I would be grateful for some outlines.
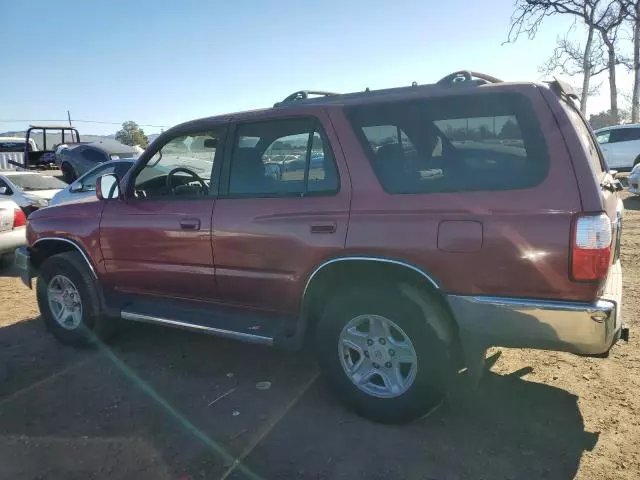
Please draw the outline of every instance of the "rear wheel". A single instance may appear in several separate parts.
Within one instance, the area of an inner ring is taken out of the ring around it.
[[[107,341],[111,336],[114,329],[113,321],[102,316],[100,310],[100,301],[95,283],[82,257],[77,252],[67,252],[50,257],[42,264],[37,284],[37,298],[42,318],[47,328],[61,343],[76,346],[84,346],[100,341]]]
[[[419,305],[396,289],[367,288],[350,290],[339,294],[329,303],[318,325],[316,338],[319,361],[322,373],[328,379],[342,401],[366,418],[385,423],[403,423],[427,414],[440,404],[446,394],[452,369],[451,354],[448,342],[439,338],[430,321],[443,322],[445,314],[434,301],[426,305]]]
[[[67,163],[63,163],[61,167],[63,178],[64,181],[69,184],[73,182],[77,179],[77,175],[75,171],[72,166]]]

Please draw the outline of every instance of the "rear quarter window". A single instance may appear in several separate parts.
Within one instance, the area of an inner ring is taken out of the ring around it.
[[[549,165],[545,139],[528,99],[520,94],[504,93],[493,93],[374,104],[350,108],[347,114],[385,191],[396,194],[521,189],[535,186],[546,177]]]

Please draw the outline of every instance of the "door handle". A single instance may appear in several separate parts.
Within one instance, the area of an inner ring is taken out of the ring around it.
[[[184,230],[199,230],[200,228],[200,219],[186,218],[180,220],[180,228]]]
[[[327,222],[323,223],[315,223],[310,226],[311,233],[322,234],[328,234],[335,233],[337,229],[337,225],[336,222]]]

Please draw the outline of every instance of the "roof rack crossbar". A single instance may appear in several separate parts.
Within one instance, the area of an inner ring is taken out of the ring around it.
[[[273,106],[276,107],[288,103],[296,101],[308,99],[310,95],[317,95],[326,97],[331,96],[340,95],[332,92],[323,91],[309,90],[302,90],[293,93],[280,102],[278,102]]]

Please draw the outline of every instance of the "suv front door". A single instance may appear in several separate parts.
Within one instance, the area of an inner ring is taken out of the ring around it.
[[[100,239],[108,283],[118,292],[210,301],[215,295],[214,263],[211,242],[211,218],[215,199],[212,184],[213,167],[224,139],[225,128],[194,128],[172,132],[152,150],[145,152],[123,183],[121,199],[106,200],[100,226]]]
[[[221,193],[216,202],[213,218],[213,243],[216,260],[216,276],[219,299],[238,306],[294,315],[297,310],[302,290],[310,271],[324,260],[338,255],[344,248],[348,222],[350,199],[350,183],[341,149],[332,147],[339,144],[327,118],[302,118],[276,119],[236,124],[231,134],[221,178]]]

